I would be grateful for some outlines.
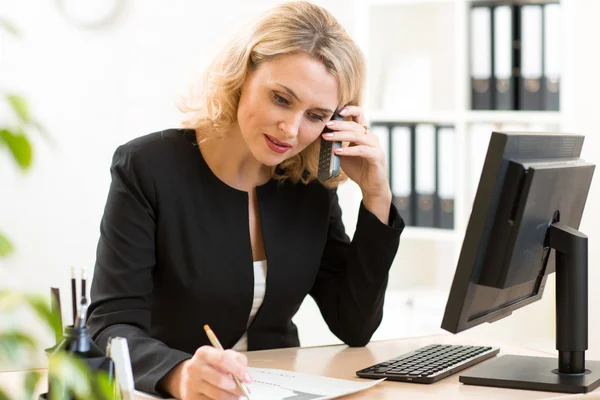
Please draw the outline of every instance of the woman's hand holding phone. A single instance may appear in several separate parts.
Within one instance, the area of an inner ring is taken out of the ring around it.
[[[387,224],[389,217],[389,212],[392,196],[388,178],[388,169],[385,158],[385,153],[376,135],[369,135],[362,108],[357,106],[346,105],[338,113],[344,117],[352,117],[352,121],[342,121],[330,120],[326,125],[332,132],[321,134],[325,140],[346,142],[350,144],[334,150],[335,154],[341,156],[341,167],[351,180],[358,184],[362,192],[364,206],[376,215],[382,222]]]

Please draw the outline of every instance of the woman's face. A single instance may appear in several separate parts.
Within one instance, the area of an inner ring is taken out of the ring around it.
[[[336,80],[326,69],[323,63],[305,54],[293,54],[279,57],[273,61],[261,63],[255,71],[250,71],[242,87],[237,116],[242,136],[253,155],[261,163],[270,166],[274,166],[300,152],[319,137],[327,122],[337,106],[338,88]]]

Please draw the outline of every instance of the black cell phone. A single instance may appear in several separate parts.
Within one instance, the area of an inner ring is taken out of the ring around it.
[[[342,147],[342,142],[326,140],[321,135],[320,140],[320,151],[319,156],[318,177],[319,181],[323,182],[339,175],[340,167],[340,156],[334,153],[334,150]],[[338,120],[343,121],[344,117],[340,116],[337,111],[332,115],[331,120]],[[326,126],[321,134],[333,131]]]

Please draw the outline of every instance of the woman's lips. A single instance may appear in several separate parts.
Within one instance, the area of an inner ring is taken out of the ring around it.
[[[269,135],[265,134],[264,133],[265,139],[265,141],[268,147],[272,150],[278,153],[284,153],[290,149],[291,145],[287,143],[283,142],[280,141]]]

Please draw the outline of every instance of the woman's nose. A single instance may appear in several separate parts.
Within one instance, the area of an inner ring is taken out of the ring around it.
[[[293,138],[298,135],[301,119],[301,117],[295,117],[284,120],[279,123],[279,129],[283,131],[288,138]]]

